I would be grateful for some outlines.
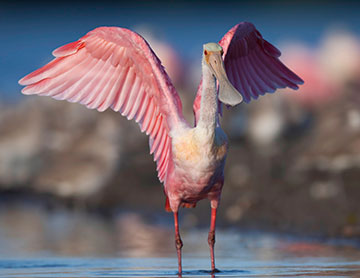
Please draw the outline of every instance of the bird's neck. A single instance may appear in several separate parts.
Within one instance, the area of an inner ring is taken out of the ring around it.
[[[211,71],[203,60],[202,67],[202,87],[200,109],[200,115],[199,120],[197,125],[198,127],[207,129],[210,132],[215,132],[216,124],[218,120],[218,105],[217,94],[216,81]]]

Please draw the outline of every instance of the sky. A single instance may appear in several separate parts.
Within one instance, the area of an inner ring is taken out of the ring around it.
[[[185,61],[201,60],[201,50],[204,43],[212,41],[217,41],[233,26],[242,21],[251,21],[261,32],[263,37],[276,45],[285,41],[301,41],[315,48],[324,34],[330,28],[341,27],[360,36],[360,1],[319,1],[315,3],[308,1],[162,1],[99,1],[95,2],[87,1],[58,1],[54,2],[24,1],[1,1],[0,6],[0,99],[20,97],[21,86],[16,83],[23,76],[48,62],[52,59],[51,52],[57,47],[78,39],[89,31],[100,26],[117,26],[135,29],[146,27],[152,29],[156,36],[170,43]]]

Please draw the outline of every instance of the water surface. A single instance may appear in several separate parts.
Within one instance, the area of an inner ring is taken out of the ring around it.
[[[112,219],[108,219],[83,213],[60,211],[47,212],[40,208],[7,206],[0,209],[0,277],[177,277],[177,263],[171,222],[147,218],[135,213],[123,213]],[[187,226],[184,219],[182,234],[184,244],[183,253],[183,277],[360,277],[360,251],[355,242],[351,241],[307,239],[259,232],[246,232],[235,229],[217,229],[216,264],[220,271],[212,276],[209,271],[210,264],[206,229],[194,229]]]
[[[178,277],[175,266],[176,258],[54,258],[48,258],[22,259],[5,259],[0,261],[0,277]],[[312,258],[273,260],[247,260],[241,261],[235,257],[223,257],[217,260],[220,267],[220,272],[213,275],[207,270],[208,260],[202,257],[193,257],[188,254],[187,259],[184,260],[184,270],[183,277],[358,277],[360,274],[360,263],[355,260],[348,260],[336,258]]]

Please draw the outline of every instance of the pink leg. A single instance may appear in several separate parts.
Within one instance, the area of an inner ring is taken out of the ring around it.
[[[174,212],[174,216],[175,232],[175,245],[177,250],[178,262],[178,271],[181,276],[182,270],[182,264],[181,253],[181,249],[183,245],[180,235],[179,231],[178,216],[178,212]]]
[[[211,223],[209,232],[208,237],[208,242],[210,249],[211,263],[211,267],[212,273],[219,271],[215,268],[214,245],[215,243],[215,234],[216,222],[216,218],[217,208],[212,208],[211,211]]]

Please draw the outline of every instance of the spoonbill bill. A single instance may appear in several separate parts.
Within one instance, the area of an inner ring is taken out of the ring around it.
[[[138,34],[128,29],[116,27],[98,27],[76,41],[65,45],[53,51],[54,59],[46,65],[22,78],[19,83],[26,86],[21,93],[28,95],[34,94],[48,96],[61,100],[80,103],[91,109],[102,111],[110,108],[135,121],[139,124],[141,131],[149,135],[150,154],[154,154],[157,167],[158,178],[163,185],[166,198],[165,209],[174,214],[175,239],[178,261],[178,272],[182,272],[181,250],[183,245],[179,231],[178,211],[180,207],[194,208],[199,200],[209,199],[211,207],[211,222],[208,237],[212,272],[216,272],[214,253],[216,215],[224,182],[224,169],[228,146],[227,136],[220,126],[220,113],[221,105],[234,106],[244,101],[249,102],[268,92],[273,92],[278,88],[288,87],[296,90],[303,81],[279,60],[280,51],[264,39],[252,23],[242,22],[230,29],[218,43],[207,43],[203,45],[202,62],[202,77],[193,106],[195,120],[195,124],[191,125],[184,119],[181,100],[163,66],[147,42]]]

